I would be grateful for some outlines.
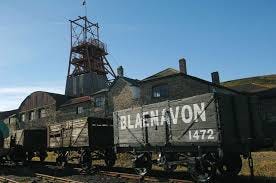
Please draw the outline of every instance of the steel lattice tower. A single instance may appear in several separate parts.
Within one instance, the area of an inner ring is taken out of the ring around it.
[[[89,95],[102,89],[107,87],[109,83],[108,78],[112,79],[116,77],[114,72],[106,57],[107,54],[108,56],[106,44],[100,41],[99,34],[99,27],[98,23],[93,23],[88,20],[86,16],[80,17],[75,20],[70,20],[71,34],[71,47],[68,70],[66,88],[65,94],[69,96],[78,96]]]

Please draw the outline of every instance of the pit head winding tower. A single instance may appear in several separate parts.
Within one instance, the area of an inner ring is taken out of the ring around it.
[[[68,96],[77,97],[83,96],[90,95],[102,89],[107,88],[109,83],[110,83],[110,79],[115,78],[116,76],[109,63],[106,57],[107,54],[108,56],[106,44],[100,41],[99,34],[99,27],[98,23],[93,23],[88,20],[86,16],[80,17],[74,20],[70,20],[71,32],[71,47],[69,63],[66,86],[65,94]]]

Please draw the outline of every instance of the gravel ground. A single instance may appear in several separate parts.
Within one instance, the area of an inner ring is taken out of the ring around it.
[[[46,182],[35,176],[35,173],[39,173],[62,178],[74,180],[87,183],[87,182],[104,183],[125,183],[130,182],[119,178],[118,178],[94,174],[96,175],[80,175],[78,171],[71,168],[61,170],[53,166],[38,166],[28,167],[19,166],[15,167],[5,167],[1,168],[0,172],[0,176],[2,176],[19,182],[28,183],[39,183]]]
[[[81,175],[79,171],[73,168],[59,169],[57,167],[49,165],[45,166],[37,165],[32,165],[28,167],[19,166],[9,167],[8,166],[4,167],[0,167],[0,175],[10,179],[15,180],[19,182],[30,183],[35,183],[46,182],[39,178],[35,177],[35,173],[39,173],[54,176],[78,181],[86,183],[90,182],[94,183],[119,183],[138,182],[134,181],[101,175],[96,173],[91,175]],[[167,177],[167,176],[178,179],[185,179],[192,180],[186,172],[176,172],[169,174],[171,175],[167,175],[162,171],[154,171],[150,174],[155,177]],[[227,182],[248,183],[252,182],[248,176],[238,176],[238,177],[230,180],[226,179],[217,182]],[[260,183],[276,183],[276,179],[272,178],[264,177],[260,176],[256,176],[255,181],[253,182]],[[131,170],[130,169],[122,168],[115,168],[112,171],[126,172]]]

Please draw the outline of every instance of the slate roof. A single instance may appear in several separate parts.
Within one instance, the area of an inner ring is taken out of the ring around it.
[[[136,79],[132,79],[127,77],[122,77],[122,79],[124,79],[129,85],[134,86],[139,86],[140,84],[139,83],[140,81]]]
[[[233,92],[242,94],[247,92],[241,92],[234,89],[229,88],[219,84],[219,85],[203,79],[197,77],[182,73],[174,69],[170,68],[168,68],[151,76],[146,78],[139,82],[149,82],[155,80],[157,80],[163,78],[169,77],[182,76],[190,79],[199,81],[200,82],[221,88],[226,89]]]
[[[168,68],[155,74],[142,80],[142,81],[146,81],[154,79],[162,78],[167,76],[174,75],[180,73],[180,72],[172,68]]]
[[[0,112],[0,120],[2,120],[14,114],[17,114],[18,113],[18,109],[14,110]]]
[[[91,97],[89,96],[82,96],[84,97],[73,98],[67,101],[63,104],[59,107],[62,107],[72,105],[82,103],[87,102],[91,100]]]
[[[90,95],[93,95],[91,96],[95,95],[106,92],[110,91],[109,90],[108,88],[103,88],[105,89],[102,89]]]
[[[135,86],[139,87],[140,85],[140,80],[130,78],[126,77],[117,77],[112,83],[109,87],[109,89],[113,87],[116,82],[120,79],[122,79],[130,86]]]
[[[168,68],[155,74],[144,79],[140,81],[140,80],[133,79],[125,77],[117,77],[113,82],[110,87],[111,88],[116,82],[120,78],[127,82],[129,85],[134,86],[140,86],[141,83],[146,82],[150,82],[150,81],[162,79],[168,77],[182,76],[191,79],[196,80],[200,82],[221,88],[226,89],[233,92],[242,94],[247,92],[243,92],[223,86],[224,85],[219,85],[206,80],[201,79],[196,77],[179,72],[179,71],[172,68]]]

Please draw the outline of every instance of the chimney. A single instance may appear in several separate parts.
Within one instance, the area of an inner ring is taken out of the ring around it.
[[[220,84],[220,82],[219,73],[217,72],[213,72],[212,74],[211,72],[212,82],[212,83],[216,84]]]
[[[181,58],[179,61],[179,67],[180,73],[187,74],[186,61],[184,58]]]
[[[124,70],[122,66],[119,66],[117,69],[117,75],[120,77],[124,77]]]

